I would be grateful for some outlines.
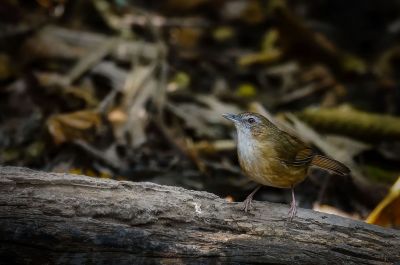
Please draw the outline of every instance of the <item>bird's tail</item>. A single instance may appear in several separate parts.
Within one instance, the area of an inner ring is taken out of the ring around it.
[[[311,165],[330,171],[339,175],[346,175],[350,173],[350,169],[348,167],[341,163],[337,161],[327,157],[320,155],[315,155],[311,161]]]

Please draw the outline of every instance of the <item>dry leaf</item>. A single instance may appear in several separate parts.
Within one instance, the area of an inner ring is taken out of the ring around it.
[[[204,154],[213,154],[218,152],[229,151],[234,151],[236,147],[235,141],[231,140],[218,140],[213,142],[207,141],[200,141],[193,144],[193,148],[199,153]]]
[[[337,215],[340,216],[353,219],[360,220],[360,216],[357,214],[349,214],[335,207],[324,204],[314,203],[313,208],[313,210],[324,213]]]
[[[117,107],[119,113],[115,112],[108,118],[119,118],[121,122],[112,122],[114,134],[116,141],[120,144],[126,144],[135,148],[146,142],[147,139],[145,129],[149,120],[147,111],[145,106],[147,102],[153,98],[156,92],[157,87],[157,83],[154,76],[155,64],[149,65],[138,65],[132,68],[126,79],[122,92],[122,101],[121,105]],[[128,134],[129,139],[126,138]]]
[[[47,127],[49,132],[52,136],[55,143],[59,144],[70,141],[75,139],[79,139],[86,138],[91,130],[95,129],[99,127],[101,122],[100,117],[98,113],[91,110],[84,110],[71,113],[63,114],[58,114],[53,116],[48,119],[47,123]]]
[[[185,0],[167,0],[165,4],[168,9],[174,10],[185,11],[189,11],[195,9],[203,4],[207,3],[209,1],[207,0],[193,0],[189,1]]]
[[[195,48],[198,44],[203,34],[204,33],[202,29],[196,28],[175,28],[170,31],[171,42],[182,48],[191,49],[191,48]]]
[[[230,124],[222,116],[223,113],[239,113],[243,111],[239,108],[234,105],[226,103],[220,100],[214,96],[205,96],[197,95],[196,99],[201,105],[190,103],[175,103],[169,102],[167,105],[168,109],[174,113],[177,116],[184,120],[187,127],[195,130],[196,136],[203,136],[211,138],[217,138],[221,136],[220,131],[216,124]]]
[[[108,113],[107,117],[109,121],[113,124],[118,125],[124,124],[127,120],[128,119],[127,115],[124,111],[119,108],[116,108],[114,109]]]
[[[396,228],[400,227],[400,176],[398,179],[389,191],[387,195],[370,214],[366,220],[367,223],[378,225],[386,227],[392,227]]]

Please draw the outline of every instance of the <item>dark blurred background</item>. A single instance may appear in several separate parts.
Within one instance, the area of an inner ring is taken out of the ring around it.
[[[310,177],[296,188],[300,206],[351,217],[386,226],[398,227],[400,222],[399,187],[393,186],[400,172],[399,65],[400,1],[320,1],[194,0],[140,1],[117,0],[63,1],[39,0],[33,1],[3,0],[0,4],[0,164],[27,167],[56,172],[66,172],[120,180],[147,181],[212,192],[231,201],[241,201],[256,186],[242,174],[237,160],[234,129],[220,114],[228,112],[256,111],[271,117],[309,143],[318,151],[345,163],[352,169],[352,176],[340,177],[316,170],[310,171]],[[290,191],[264,187],[255,199],[277,202],[290,202]],[[380,210],[372,211],[381,202]]]

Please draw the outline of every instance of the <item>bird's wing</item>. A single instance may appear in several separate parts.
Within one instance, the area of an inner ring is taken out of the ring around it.
[[[308,164],[311,162],[315,154],[312,148],[296,137],[289,134],[283,131],[279,135],[276,147],[276,151],[278,156],[278,159],[282,162],[288,165],[295,166],[300,166]]]

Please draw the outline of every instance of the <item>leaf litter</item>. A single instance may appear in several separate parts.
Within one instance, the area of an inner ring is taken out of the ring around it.
[[[378,20],[362,11],[352,11],[352,3],[340,4],[277,0],[273,1],[151,1],[147,2],[94,0],[90,1],[38,1],[31,3],[6,0],[1,6],[10,13],[0,18],[0,27],[6,30],[0,34],[0,163],[49,170],[136,181],[148,181],[210,191],[234,201],[241,201],[254,184],[242,175],[236,156],[233,128],[220,114],[255,111],[266,115],[280,127],[297,135],[315,147],[318,151],[341,161],[353,169],[351,176],[340,178],[315,170],[310,173],[310,178],[298,187],[300,206],[362,219],[385,226],[398,227],[399,207],[395,207],[398,200],[395,181],[400,174],[398,87],[398,48],[394,40],[398,30],[395,26],[396,16]],[[346,16],[339,20],[325,14],[327,10],[349,15],[361,23],[378,21],[373,27],[360,29],[355,35],[352,24],[345,24]],[[289,200],[287,191],[267,187],[258,195],[258,199],[282,202]],[[398,9],[394,4],[371,2],[369,8],[384,11]],[[371,35],[373,41],[365,42]]]

